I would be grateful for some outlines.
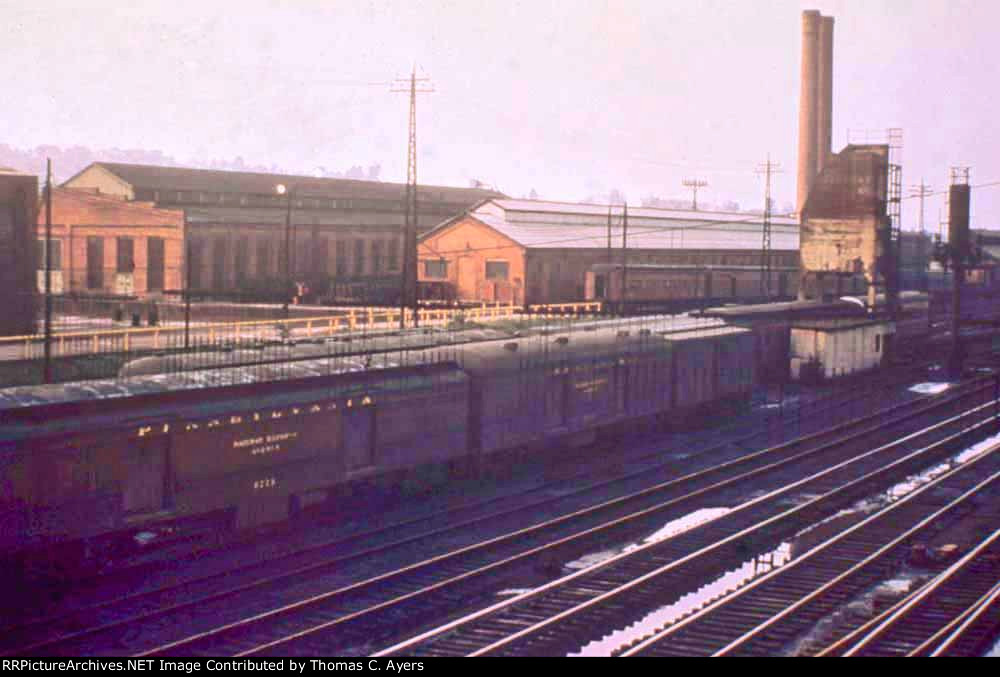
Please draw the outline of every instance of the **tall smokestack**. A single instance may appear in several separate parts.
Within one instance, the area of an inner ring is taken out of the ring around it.
[[[816,175],[820,173],[828,162],[832,154],[833,77],[833,41],[834,21],[833,17],[821,17],[818,45],[819,49],[818,70],[818,96],[816,168]]]
[[[815,9],[802,12],[802,49],[800,99],[797,211],[801,213],[806,201],[809,189],[817,172],[818,160],[816,156],[819,145],[817,138],[819,111],[820,85],[819,73],[821,16]]]

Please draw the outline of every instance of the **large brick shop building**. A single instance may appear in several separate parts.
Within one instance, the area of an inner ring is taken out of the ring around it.
[[[95,162],[63,184],[65,188],[84,189],[128,201],[145,202],[162,209],[178,210],[184,214],[187,255],[191,269],[190,288],[215,292],[273,290],[284,280],[286,217],[291,206],[290,254],[287,258],[291,280],[325,282],[387,279],[396,284],[402,263],[402,231],[404,220],[404,184],[246,172],[223,171]],[[487,189],[419,186],[418,234],[498,193]]]
[[[623,250],[623,209],[613,208],[609,225],[608,206],[527,200],[489,199],[462,215],[446,221],[420,238],[418,277],[423,284],[443,287],[446,296],[466,301],[494,301],[533,304],[569,302],[593,298],[611,301],[618,282],[616,266],[625,260],[634,270],[628,280],[629,298],[703,298],[744,300],[758,296],[761,284],[762,224],[760,215],[642,208],[629,210],[627,248]],[[780,296],[795,295],[799,264],[797,219],[775,217],[772,222],[771,286]]]
[[[127,295],[147,296],[183,288],[184,213],[179,210],[157,208],[150,202],[131,201],[99,193],[95,190],[61,188],[54,188],[52,196],[51,263],[52,292],[56,294]],[[45,209],[42,203],[37,220],[37,282],[39,291],[44,290],[45,242]]]

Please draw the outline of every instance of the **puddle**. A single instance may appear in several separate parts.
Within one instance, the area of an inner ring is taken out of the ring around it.
[[[610,656],[619,650],[651,635],[693,613],[714,601],[735,591],[757,578],[788,562],[791,558],[791,547],[789,543],[784,543],[776,549],[746,562],[738,568],[727,573],[695,591],[684,595],[674,603],[656,610],[630,626],[607,635],[586,645],[577,653],[570,655],[582,657]]]
[[[923,383],[912,386],[909,390],[917,394],[934,395],[944,392],[953,386],[951,383],[935,383]]]

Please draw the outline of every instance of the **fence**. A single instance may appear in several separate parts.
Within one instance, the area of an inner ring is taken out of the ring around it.
[[[79,331],[61,331],[57,322],[51,345],[53,356],[90,355],[114,353],[150,352],[211,346],[220,347],[280,341],[321,338],[379,329],[393,329],[401,325],[399,308],[368,307],[343,309],[338,314],[229,322],[195,322],[183,323],[176,320],[163,321],[157,326],[139,326]],[[600,302],[531,305],[527,310],[513,304],[483,303],[474,307],[450,308],[424,308],[416,310],[417,326],[447,326],[461,319],[462,323],[553,316],[558,317],[600,313]],[[43,334],[0,337],[0,360],[33,360],[43,358],[46,339]],[[405,323],[407,327],[414,327],[414,311],[407,309]]]

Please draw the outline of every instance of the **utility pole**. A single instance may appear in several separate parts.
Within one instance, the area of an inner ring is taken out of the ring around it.
[[[607,221],[607,261],[609,265],[613,263],[612,248],[612,206],[609,202]]]
[[[772,199],[771,195],[772,183],[772,175],[780,172],[780,164],[772,163],[768,154],[766,163],[758,166],[757,173],[765,175],[765,198],[762,228],[761,275],[761,285],[760,289],[761,295],[765,300],[769,301],[771,297],[771,256],[772,244],[771,239]]]
[[[604,284],[604,298],[606,302],[604,309],[607,312],[612,312],[613,297],[611,293],[611,288],[612,280],[614,276],[613,271],[612,227],[612,205],[609,200],[607,220],[607,260],[608,268]]]
[[[47,159],[46,187],[45,192],[46,201],[45,242],[45,271],[44,275],[45,301],[44,334],[44,383],[51,383],[52,378],[51,367],[52,319],[51,271],[52,263],[51,257],[52,241],[51,235],[52,223],[52,168],[51,159]]]
[[[927,258],[925,220],[925,198],[932,194],[931,186],[926,184],[922,178],[920,184],[916,186],[911,186],[909,195],[912,197],[918,197],[920,202],[919,232],[918,247],[918,263],[920,267],[920,286],[922,291],[927,291],[927,268],[928,262]]]
[[[185,244],[185,265],[184,270],[185,274],[184,291],[184,348],[186,353],[190,348],[190,335],[191,301],[192,263],[192,244],[188,227],[186,213],[184,219],[184,233],[183,237]]]
[[[627,296],[628,288],[627,277],[628,265],[627,256],[628,246],[627,242],[628,232],[628,211],[627,202],[624,204],[623,221],[622,246],[622,290],[621,294],[622,304],[622,316],[627,315]]]
[[[697,198],[698,190],[709,185],[707,181],[695,178],[690,179],[686,179],[682,181],[682,185],[693,190],[692,211],[698,211]]]
[[[434,92],[433,88],[429,86],[418,87],[417,82],[428,82],[430,78],[417,78],[414,66],[409,79],[397,79],[390,92],[408,92],[410,100],[409,113],[409,133],[407,163],[407,181],[405,199],[405,218],[403,232],[403,255],[401,275],[400,316],[400,329],[405,328],[406,308],[411,306],[415,327],[418,323],[417,267],[418,263],[416,237],[417,215],[417,170],[416,147],[416,94]]]

